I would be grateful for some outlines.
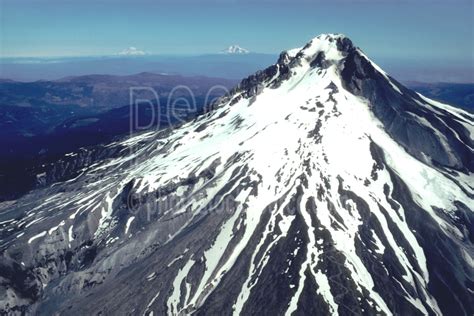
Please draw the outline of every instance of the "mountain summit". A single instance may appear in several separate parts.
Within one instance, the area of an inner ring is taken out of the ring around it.
[[[146,52],[142,51],[135,47],[129,47],[119,52],[118,55],[123,56],[142,56],[146,55]]]
[[[344,35],[319,35],[303,47],[283,52],[275,64],[243,80],[229,95],[220,99],[209,112],[175,129],[143,133],[94,150],[104,159],[82,170],[73,181],[61,182],[31,193],[0,210],[1,308],[8,312],[88,314],[211,314],[294,315],[300,314],[381,315],[473,315],[473,287],[474,227],[472,178],[474,115],[412,92],[385,73]]]
[[[226,49],[221,51],[221,53],[228,54],[246,54],[250,53],[250,51],[237,45],[231,45]]]

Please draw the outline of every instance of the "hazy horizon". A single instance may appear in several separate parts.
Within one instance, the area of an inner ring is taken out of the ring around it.
[[[279,54],[257,54],[235,55],[212,54],[198,55],[177,55],[120,56],[45,57],[0,58],[0,78],[20,81],[57,80],[65,77],[95,74],[108,75],[130,75],[147,72],[173,74],[187,76],[197,76],[218,77],[232,79],[241,79],[276,62]],[[375,56],[368,56],[392,76],[400,81],[474,83],[474,66],[457,61],[436,61],[411,59],[383,58]]]
[[[255,3],[238,0],[224,0],[204,1],[197,4],[189,0],[172,1],[128,0],[111,1],[107,0],[77,2],[52,0],[1,0],[2,32],[0,57],[71,57],[116,55],[131,47],[149,54],[188,54],[199,55],[216,53],[231,45],[235,44],[257,53],[276,54],[284,50],[300,46],[321,33],[342,33],[350,38],[369,55],[384,58],[460,61],[474,64],[472,40],[473,36],[472,1],[458,0],[447,3],[434,0],[412,2],[404,1],[394,3],[370,0],[355,1],[302,1],[278,0]]]
[[[456,0],[448,3],[436,0],[390,2],[370,0],[348,1],[267,0],[256,3],[245,0],[206,0],[197,4],[190,0],[169,1],[133,0],[87,0],[82,2],[50,0],[1,0],[0,77],[19,80],[57,79],[63,76],[87,74],[88,68],[83,66],[86,61],[93,64],[90,68],[93,73],[124,75],[143,71],[158,72],[172,72],[184,75],[192,74],[240,78],[275,62],[277,55],[282,51],[302,46],[320,33],[341,33],[347,36],[373,60],[400,80],[462,82],[473,82],[474,63],[472,1]],[[235,44],[259,55],[248,55],[241,71],[234,62],[231,66],[233,55],[225,63],[219,55],[216,62],[207,60],[205,66],[193,59],[217,56],[221,50]],[[188,66],[195,69],[188,70],[178,66],[162,65],[161,58],[174,63],[193,60]],[[126,54],[145,55],[132,57],[120,67],[112,65],[113,59],[128,58]],[[231,68],[212,72],[216,64]],[[63,65],[64,69],[54,70],[55,65]],[[106,60],[102,66],[97,60]]]

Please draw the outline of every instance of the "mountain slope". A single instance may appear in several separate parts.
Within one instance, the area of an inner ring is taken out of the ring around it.
[[[222,95],[235,85],[237,81],[217,78],[197,77],[187,77],[146,73],[127,76],[93,75],[64,78],[57,81],[41,81],[28,83],[8,81],[0,84],[0,167],[0,201],[17,198],[37,185],[37,174],[49,173],[51,164],[67,153],[78,151],[82,147],[91,146],[110,142],[115,138],[129,134],[132,128],[156,129],[189,120],[196,117],[207,103]],[[134,100],[150,100],[154,105],[145,102],[131,106],[130,93],[132,87]],[[176,110],[172,113],[168,110],[172,104]],[[134,126],[130,126],[131,120],[136,120]],[[157,93],[152,93],[151,88]]]
[[[244,80],[209,113],[176,129],[141,134],[109,145],[114,150],[114,156],[88,167],[75,179],[32,192],[16,202],[2,205],[0,216],[2,257],[1,266],[3,309],[48,314],[54,311],[77,314],[103,313],[108,314],[322,314],[412,315],[441,314],[471,315],[474,311],[473,291],[474,223],[473,209],[472,150],[473,115],[427,99],[405,88],[382,71],[343,35],[320,35],[302,48],[282,53],[276,64]]]
[[[440,101],[444,103],[448,103],[466,110],[472,113],[474,112],[474,83],[431,83],[411,82],[407,82],[407,84],[410,88],[419,92],[426,96]]]

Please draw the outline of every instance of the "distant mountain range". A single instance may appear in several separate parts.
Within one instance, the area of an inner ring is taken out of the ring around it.
[[[116,137],[147,126],[147,129],[160,129],[181,121],[191,119],[204,111],[205,106],[234,86],[237,81],[227,79],[203,77],[188,77],[147,73],[142,73],[128,76],[92,75],[65,78],[57,81],[18,82],[7,80],[0,81],[0,171],[0,200],[21,194],[36,184],[36,173],[49,168],[49,164],[68,152],[75,151],[80,147],[94,145],[110,141]],[[130,88],[140,88],[134,92],[136,99],[141,99],[140,103],[130,106]],[[145,88],[154,88],[156,95]],[[171,113],[168,104],[174,105]],[[153,103],[142,103],[149,99]]]
[[[189,88],[190,92],[198,96],[206,93],[211,88],[218,85],[229,87],[236,83],[236,80],[198,76],[167,75],[148,72],[144,72],[137,74],[124,76],[108,75],[90,75],[66,77],[61,79],[52,81],[18,82],[7,80],[0,83],[0,104],[12,106],[33,107],[45,105],[70,105],[97,111],[101,111],[121,106],[128,105],[130,97],[130,88],[151,87],[162,97],[166,97],[176,86],[183,85]],[[174,93],[181,94],[188,92],[178,88]]]
[[[138,49],[126,49],[118,55],[99,57],[42,58],[8,58],[0,59],[0,78],[22,81],[49,80],[55,80],[69,76],[78,76],[94,74],[131,75],[142,72],[149,72],[188,76],[203,76],[236,79],[243,78],[273,62],[278,54],[238,53],[244,50],[232,46],[229,53],[220,53],[196,56],[187,56],[155,55],[141,54]]]
[[[22,81],[47,80],[55,80],[69,76],[77,76],[93,74],[130,75],[142,72],[162,73],[189,76],[204,76],[235,79],[241,79],[270,64],[277,58],[279,54],[264,54],[249,52],[236,44],[220,53],[201,55],[152,55],[135,47],[127,48],[118,54],[110,56],[94,57],[11,58],[0,58],[0,78]],[[467,63],[454,63],[445,62],[382,59],[376,61],[401,81],[468,83],[474,83],[474,65]]]

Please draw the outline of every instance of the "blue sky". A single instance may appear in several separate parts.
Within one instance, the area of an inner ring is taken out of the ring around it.
[[[276,53],[289,48],[301,46],[311,38],[321,33],[345,33],[369,55],[386,59],[417,59],[466,63],[473,64],[473,1],[468,0],[442,1],[429,0],[413,1],[376,1],[366,0],[350,1],[338,0],[334,1],[270,0],[257,2],[233,0],[195,1],[108,0],[84,1],[62,0],[1,0],[1,56],[78,56],[114,54],[130,46],[155,54],[203,54],[216,52],[234,43],[255,52]]]

